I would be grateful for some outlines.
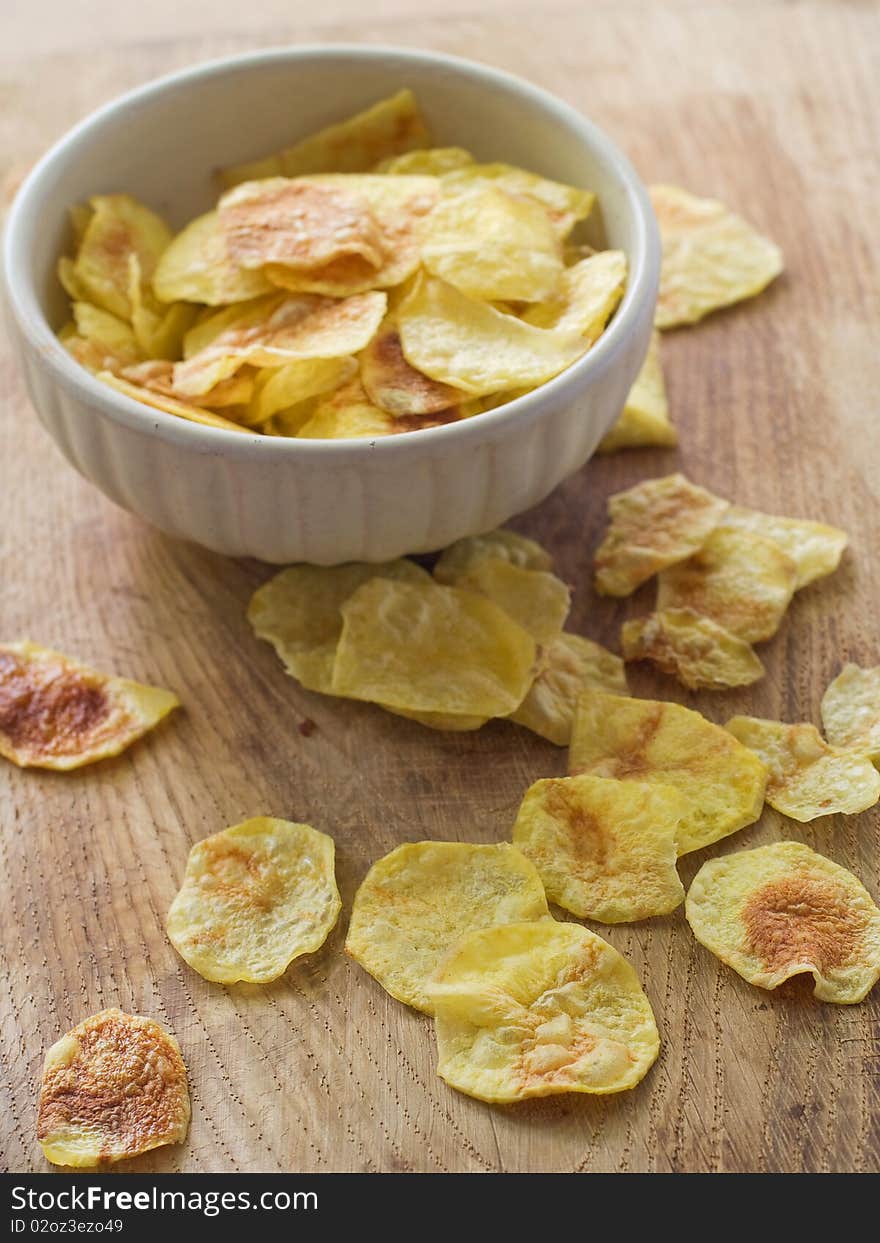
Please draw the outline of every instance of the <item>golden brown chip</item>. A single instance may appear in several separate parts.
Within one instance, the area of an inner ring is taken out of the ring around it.
[[[541,204],[547,213],[557,237],[563,239],[567,237],[575,223],[586,218],[591,212],[596,196],[590,191],[556,182],[515,166],[502,163],[476,164],[471,157],[463,161],[459,156],[457,166],[437,169],[438,174],[443,176],[445,185],[452,190],[479,182],[488,183],[513,195],[532,199]]]
[[[69,657],[25,640],[0,645],[0,754],[19,766],[69,770],[118,754],[153,727],[180,702],[172,692],[100,673]]]
[[[552,560],[549,553],[537,542],[505,528],[499,528],[485,534],[467,537],[458,541],[444,550],[434,568],[434,577],[443,584],[451,585],[469,571],[474,564],[487,558],[501,558],[520,568],[539,571],[548,571],[552,569]]]
[[[790,724],[745,716],[736,716],[727,722],[726,729],[759,757],[769,772],[765,800],[779,812],[802,823],[829,814],[855,814],[872,806],[880,800],[880,774],[865,755],[830,747],[811,723]]]
[[[670,447],[676,445],[678,440],[676,431],[669,419],[668,406],[660,354],[659,334],[655,329],[643,366],[627,397],[625,406],[616,422],[600,443],[597,452],[605,453],[633,447]]]
[[[225,239],[216,210],[194,219],[177,235],[164,252],[153,275],[152,288],[159,302],[172,303],[180,300],[216,306],[244,302],[274,291],[275,287],[263,271],[246,269],[231,261],[227,253]]]
[[[319,949],[336,923],[341,905],[334,872],[335,850],[332,838],[307,825],[259,816],[196,843],[189,854],[183,883],[168,912],[167,929],[171,942],[187,963],[206,979],[225,984],[238,982],[267,983],[281,976],[295,959]]]
[[[427,841],[403,844],[373,864],[355,897],[345,950],[396,999],[430,1014],[434,1012],[426,990],[427,982],[447,951],[468,933],[494,925],[550,918],[544,890],[534,866],[510,844],[481,845],[455,842]]]
[[[154,1020],[110,1008],[85,1019],[50,1047],[44,1060],[37,1120],[37,1137],[47,1160],[57,1165],[88,1168],[136,1156],[163,1145],[183,1142],[190,1122],[190,1105],[186,1070],[177,1040]]]
[[[771,990],[793,976],[808,973],[815,979],[814,996],[823,1001],[845,1004],[860,1003],[880,977],[880,911],[865,888],[851,872],[798,842],[784,841],[708,861],[696,875],[686,898],[686,916],[697,940],[750,983]]]
[[[460,390],[431,379],[409,364],[403,353],[399,332],[393,321],[387,321],[361,354],[361,382],[371,402],[394,417],[431,414],[459,406],[465,396]]]
[[[484,929],[465,938],[452,950],[435,973],[428,989],[436,1018],[439,1075],[453,1088],[482,1100],[499,1103],[569,1092],[603,1094],[634,1088],[659,1055],[659,1037],[651,1006],[632,967],[612,946],[580,925],[541,920]]]
[[[627,269],[626,257],[622,252],[609,250],[597,253],[565,269],[562,273],[556,289],[546,299],[527,309],[522,317],[525,322],[543,329],[550,329],[566,334],[575,334],[589,345],[597,340],[624,294]]]
[[[795,589],[798,590],[813,581],[832,573],[837,567],[848,542],[846,533],[838,528],[814,521],[776,516],[732,505],[725,513],[721,525],[756,534],[773,541],[795,562],[797,573]]]
[[[107,371],[98,372],[97,378],[124,395],[147,406],[172,414],[189,421],[228,431],[243,432],[247,429],[207,409],[203,409],[191,402],[169,397],[148,387],[128,381]],[[216,392],[219,385],[229,381],[218,381],[209,392]]]
[[[569,587],[552,573],[519,567],[502,557],[485,557],[472,562],[466,571],[452,580],[454,585],[477,592],[493,601],[530,634],[540,646],[547,646],[560,636],[569,611],[571,600]]]
[[[625,661],[649,660],[664,672],[677,677],[682,684],[691,689],[703,688],[720,690],[752,684],[764,675],[764,667],[750,645],[707,617],[698,614],[690,608],[674,608],[655,612],[644,618],[633,619],[623,624],[621,635],[622,648]]]
[[[876,763],[880,762],[880,666],[864,669],[850,662],[844,666],[839,676],[830,683],[823,697],[821,707],[823,726],[827,738],[832,745],[868,755]]]
[[[593,688],[621,695],[628,695],[624,664],[620,658],[598,644],[579,635],[562,633],[539,654],[539,671],[522,703],[509,718],[559,746],[569,746],[577,701],[582,691]]]
[[[754,822],[761,815],[768,772],[759,758],[722,728],[709,722],[698,713],[671,702],[630,699],[590,689],[581,695],[576,711],[569,760],[569,772],[675,786],[689,802],[678,831],[678,854],[700,849]]]
[[[624,597],[656,573],[692,555],[704,544],[728,507],[728,503],[689,481],[681,473],[646,481],[610,497],[608,504],[610,526],[595,555],[596,587],[601,594]]]
[[[86,291],[89,301],[122,319],[129,320],[133,312],[129,295],[130,257],[136,256],[144,280],[149,281],[173,236],[167,226],[157,215],[127,194],[97,195],[90,200],[91,213],[72,270],[76,284]]]
[[[658,579],[657,607],[662,611],[688,609],[711,619],[734,635],[749,643],[770,639],[777,630],[795,590],[797,575],[796,563],[775,542],[753,533],[722,525],[709,534],[702,547],[687,559],[663,570]]]
[[[579,917],[615,924],[671,913],[684,900],[684,891],[676,869],[678,827],[689,806],[683,795],[675,787],[581,775],[536,781],[526,793],[514,826],[513,842],[536,866],[550,900]]]
[[[712,311],[758,294],[783,270],[783,261],[780,249],[719,202],[695,197],[683,190],[669,185],[655,185],[649,189],[660,229],[663,254],[660,285],[655,322],[660,329],[695,323]]]

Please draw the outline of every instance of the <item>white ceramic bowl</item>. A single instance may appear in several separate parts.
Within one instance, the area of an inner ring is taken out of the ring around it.
[[[599,129],[566,104],[521,80],[482,65],[425,51],[335,45],[274,49],[204,64],[150,83],[111,103],[80,123],[41,160],[20,189],[8,219],[4,247],[8,305],[31,399],[39,417],[68,460],[112,500],[168,533],[226,554],[282,563],[303,560],[324,565],[358,558],[373,561],[439,548],[463,536],[487,530],[536,503],[585,462],[618,414],[647,349],[658,283],[659,239],[647,194],[625,157]],[[130,191],[178,226],[216,201],[215,168],[265,154],[407,85],[415,90],[438,143],[462,145],[484,160],[504,160],[598,192],[604,244],[624,250],[629,260],[628,290],[607,332],[582,360],[535,392],[465,422],[376,440],[307,441],[242,434],[203,427],[145,407],[111,390],[74,363],[53,334],[67,315],[55,274],[56,259],[70,241],[66,208],[99,192]]]

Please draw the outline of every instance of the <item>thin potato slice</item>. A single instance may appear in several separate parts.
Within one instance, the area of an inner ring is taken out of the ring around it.
[[[847,534],[838,528],[818,522],[776,516],[732,505],[725,513],[721,525],[749,533],[753,533],[773,541],[796,563],[796,590],[836,570],[848,542]]]
[[[227,984],[239,982],[267,983],[281,976],[295,959],[321,948],[335,924],[342,907],[334,872],[335,850],[333,839],[308,825],[259,816],[197,842],[190,852],[182,885],[167,915],[167,931],[172,944],[185,961],[207,980]]]
[[[265,369],[259,372],[251,399],[247,419],[249,425],[264,423],[281,411],[335,391],[350,382],[357,372],[357,361],[349,356],[329,359],[302,359],[277,368]]]
[[[832,745],[868,755],[875,764],[880,763],[880,665],[866,670],[849,662],[829,685],[823,697],[821,707],[823,726],[827,738]]]
[[[578,700],[568,766],[571,774],[588,773],[597,776],[676,786],[689,803],[678,830],[677,845],[679,855],[702,848],[756,821],[762,812],[768,773],[761,759],[724,729],[711,723],[696,712],[671,702],[631,699],[589,689]]]
[[[600,252],[564,269],[556,290],[545,300],[527,309],[522,317],[524,322],[542,329],[550,329],[566,334],[575,334],[590,346],[597,340],[624,294],[627,269],[626,256],[620,251],[609,250]]]
[[[661,361],[659,332],[654,330],[646,359],[627,398],[624,408],[616,422],[600,443],[597,451],[601,453],[615,452],[621,449],[640,447],[673,447],[678,441],[676,430],[669,420],[668,405]]]
[[[361,382],[372,403],[394,417],[433,414],[459,406],[465,397],[464,393],[448,385],[433,380],[410,365],[404,356],[399,332],[393,321],[387,321],[361,354]]]
[[[69,339],[68,348],[78,360],[94,370],[117,369],[140,361],[144,357],[129,323],[102,309],[86,302],[74,302],[72,309],[77,336]],[[72,343],[78,340],[85,342],[87,348],[79,353]]]
[[[344,624],[334,666],[332,692],[413,712],[435,712],[488,717],[506,715],[519,706],[532,680],[536,651],[532,637],[492,602],[470,591],[438,585],[430,581],[413,583],[375,579],[359,588],[342,606]]]
[[[190,1122],[190,1104],[186,1069],[177,1040],[156,1021],[110,1008],[93,1015],[74,1027],[48,1049],[43,1066],[37,1120],[37,1137],[46,1159],[56,1165],[88,1169],[134,1157],[164,1145],[183,1142]]]
[[[243,302],[274,291],[275,287],[263,271],[246,269],[234,263],[227,255],[225,240],[217,211],[212,211],[193,220],[177,235],[164,252],[153,275],[152,288],[159,302],[172,303],[180,300],[216,306]]]
[[[488,558],[503,559],[520,568],[539,571],[548,571],[552,569],[552,560],[549,553],[538,543],[513,531],[502,527],[484,534],[463,538],[444,550],[434,567],[434,577],[443,584],[451,585],[464,575],[478,562]]]
[[[561,240],[567,237],[575,223],[589,216],[595,201],[595,195],[590,191],[557,182],[520,168],[502,163],[478,164],[469,159],[460,163],[458,167],[440,170],[447,188],[456,188],[469,185],[476,181],[488,183],[504,190],[510,194],[535,200],[543,206],[549,217],[557,237]]]
[[[438,1073],[452,1088],[493,1104],[569,1092],[605,1094],[633,1088],[643,1078],[659,1053],[659,1037],[651,1006],[632,967],[613,947],[580,925],[546,920],[483,929],[461,940],[436,971],[428,990],[436,1018]]]
[[[0,645],[0,754],[19,766],[70,770],[120,753],[180,704],[173,692],[100,673],[63,654],[25,640]]]
[[[448,950],[469,933],[489,926],[550,918],[544,890],[534,866],[510,844],[479,845],[455,842],[425,841],[401,845],[372,865],[356,894],[345,949],[394,998],[432,1015],[433,1009],[426,990],[430,978]]]
[[[372,171],[377,174],[442,176],[447,173],[475,164],[474,157],[465,149],[458,147],[433,147],[428,149],[412,151],[380,161]]]
[[[73,265],[73,276],[77,284],[87,292],[89,301],[122,319],[131,320],[132,306],[129,295],[130,257],[136,256],[144,280],[150,280],[162,255],[172,240],[172,234],[163,220],[128,194],[95,195],[89,202],[92,211]]]
[[[655,322],[660,329],[697,322],[710,312],[759,294],[783,269],[783,258],[778,247],[717,201],[698,198],[674,186],[653,185],[650,193],[660,229],[663,254],[660,286]]]
[[[169,399],[172,408],[180,402],[174,389],[173,374],[174,364],[166,360],[152,360],[123,368],[120,374],[122,379],[133,385],[142,387]],[[228,407],[244,407],[251,400],[254,384],[253,376],[243,370],[218,384],[206,393],[190,401],[192,405],[212,409]],[[184,400],[183,405],[191,404]]]
[[[645,481],[625,491],[612,495],[608,503],[610,526],[595,555],[596,588],[602,595],[628,596],[642,583],[663,569],[687,558],[700,549],[719,522],[728,506],[728,502],[693,484],[682,473]]]
[[[711,619],[734,635],[748,643],[766,640],[776,633],[796,588],[797,568],[794,561],[774,542],[754,533],[722,525],[710,533],[702,547],[689,558],[663,570],[658,579],[657,607],[662,611],[688,609]]]
[[[628,695],[624,664],[620,658],[593,641],[575,634],[562,633],[545,648],[539,655],[539,671],[524,700],[510,716],[511,720],[527,728],[558,746],[566,746],[570,744],[576,705],[581,692],[588,689],[597,689],[620,695]]]
[[[880,798],[880,774],[866,756],[830,747],[811,723],[790,724],[745,716],[735,716],[724,727],[736,738],[758,756],[769,772],[765,800],[780,813],[804,823],[829,814],[856,814],[876,804]]]
[[[750,645],[710,619],[687,608],[659,610],[644,618],[634,619],[624,623],[621,633],[622,648],[625,661],[649,660],[661,670],[674,676],[689,689],[702,688],[720,690],[752,684],[765,674],[764,667]]]
[[[97,378],[124,395],[142,404],[199,424],[229,431],[243,432],[248,429],[209,410],[192,403],[167,396],[150,388],[126,380],[107,371],[97,373]],[[212,391],[216,391],[216,384]]]
[[[770,991],[797,974],[811,974],[815,982],[814,994],[819,1000],[841,1004],[860,1003],[880,977],[880,912],[866,889],[851,872],[798,842],[785,841],[707,861],[697,874],[686,897],[686,915],[696,939],[750,983]]]
[[[388,435],[400,429],[396,426],[397,422],[392,416],[369,401],[358,378],[322,398],[296,433],[297,437],[310,439],[349,438],[375,438]]]
[[[559,637],[570,609],[571,597],[568,586],[550,572],[519,567],[504,558],[486,557],[473,562],[465,572],[453,580],[453,585],[477,592],[493,601],[530,634],[540,646],[547,646]]]

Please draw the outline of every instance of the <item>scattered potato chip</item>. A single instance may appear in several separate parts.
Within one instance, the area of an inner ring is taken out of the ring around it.
[[[487,557],[475,561],[459,576],[452,580],[455,586],[478,592],[494,602],[534,638],[537,644],[544,646],[551,644],[561,633],[570,608],[571,600],[569,587],[552,573],[524,568],[514,565],[503,557]]]
[[[248,424],[261,424],[280,412],[315,397],[326,395],[348,384],[357,373],[357,363],[351,356],[325,359],[301,359],[277,368],[265,369],[259,372],[250,403],[247,420]]]
[[[344,623],[333,671],[332,692],[413,712],[435,712],[489,717],[507,715],[523,700],[532,679],[536,650],[531,636],[489,600],[473,592],[428,582],[402,582],[376,578],[360,587],[342,606]]]
[[[832,745],[868,755],[875,764],[880,762],[880,665],[866,670],[849,662],[829,685],[823,697],[821,707],[823,725],[826,736]]]
[[[697,940],[750,983],[771,990],[795,975],[809,973],[815,980],[814,996],[823,1001],[847,1005],[861,1002],[880,977],[880,912],[866,889],[851,872],[800,843],[785,841],[707,861],[696,875],[686,898],[686,916]]]
[[[713,620],[732,634],[749,643],[769,639],[776,632],[794,593],[797,577],[796,563],[774,542],[754,533],[722,525],[710,533],[701,548],[686,560],[661,570],[658,582],[657,607],[662,611],[689,609]]]
[[[37,1118],[37,1137],[46,1159],[53,1164],[79,1168],[93,1168],[145,1153],[163,1145],[183,1142],[190,1122],[190,1104],[186,1070],[177,1040],[156,1021],[111,1008],[89,1017],[59,1039],[47,1051],[43,1068]]]
[[[415,150],[381,161],[372,171],[378,174],[440,176],[475,163],[474,158],[468,151],[459,147],[435,147],[422,150]]]
[[[69,770],[118,754],[153,727],[180,702],[172,692],[99,673],[65,655],[25,640],[0,645],[0,754],[19,766]]]
[[[598,447],[598,453],[608,453],[631,447],[671,447],[676,445],[678,440],[676,431],[669,419],[667,399],[660,355],[659,333],[654,330],[645,361],[630,391],[623,410],[612,428],[603,438]]]
[[[623,660],[596,643],[579,635],[562,633],[539,654],[538,672],[524,700],[510,716],[511,720],[529,729],[558,746],[569,746],[576,705],[582,690],[593,688],[621,695],[628,694]]]
[[[651,1007],[630,964],[611,946],[581,925],[542,920],[483,929],[461,940],[436,971],[427,990],[436,1018],[438,1073],[451,1087],[484,1101],[499,1103],[569,1092],[604,1094],[632,1088],[643,1078],[659,1053],[659,1036]]]
[[[573,334],[536,328],[469,297],[445,281],[422,276],[398,309],[399,330],[404,354],[409,363],[428,376],[477,396],[511,388],[534,386],[548,380],[570,365],[584,350],[583,342]]]
[[[596,588],[602,595],[628,596],[643,582],[665,568],[685,559],[700,549],[723,516],[728,503],[689,481],[681,473],[646,481],[610,497],[608,503],[610,526],[595,555]]]
[[[795,590],[799,590],[807,584],[836,570],[848,542],[846,533],[839,529],[819,522],[775,516],[732,505],[725,513],[721,525],[756,534],[773,541],[795,562],[797,572]]]
[[[684,890],[676,869],[676,837],[679,824],[689,808],[686,798],[675,787],[582,775],[536,781],[526,793],[513,829],[513,842],[536,866],[549,899],[579,917],[610,923],[627,922],[670,913],[684,900]]]
[[[768,773],[760,759],[724,729],[707,721],[698,713],[674,703],[625,698],[590,689],[581,694],[576,710],[569,759],[570,774],[588,773],[597,776],[676,786],[689,803],[678,830],[677,845],[679,855],[705,847],[757,820],[762,810]]]
[[[183,883],[168,912],[167,931],[173,945],[188,964],[207,980],[227,984],[239,982],[267,983],[283,975],[293,960],[321,948],[337,920],[341,905],[334,872],[335,850],[333,839],[307,825],[266,817],[257,817],[197,842],[190,852]]]
[[[108,371],[98,372],[97,378],[124,395],[147,406],[172,414],[189,421],[229,431],[242,432],[248,429],[207,409],[203,409],[189,401],[182,401],[165,395],[143,385],[130,382]]]
[[[718,201],[698,198],[674,186],[653,185],[650,193],[660,229],[663,254],[660,285],[655,322],[660,329],[697,322],[710,312],[758,294],[784,269],[780,249]]]
[[[779,812],[797,821],[806,822],[825,815],[858,813],[876,804],[880,798],[880,774],[866,756],[830,747],[811,723],[790,724],[745,716],[735,716],[724,726],[730,733],[759,757],[769,772],[765,800]]]
[[[274,155],[223,170],[221,174],[226,185],[276,176],[295,177],[303,174],[331,172],[348,173],[366,172],[382,161],[429,145],[429,134],[412,90],[404,89],[343,121],[329,126]]]
[[[75,283],[87,292],[89,301],[125,321],[131,318],[132,308],[129,296],[129,256],[136,255],[144,280],[151,278],[172,237],[167,225],[153,212],[127,194],[95,195],[90,201],[92,213],[88,222],[73,265]]]
[[[469,933],[489,926],[550,918],[544,890],[534,866],[514,847],[505,843],[482,845],[456,842],[426,841],[402,844],[372,865],[356,894],[345,949],[394,998],[429,1014],[434,1013],[426,990],[428,980],[449,949]]]
[[[528,308],[522,316],[523,321],[536,327],[576,335],[590,345],[599,337],[620,301],[625,288],[627,265],[623,252],[610,250],[600,252],[564,269],[555,291],[551,292],[546,300]]]
[[[545,549],[535,541],[505,528],[499,528],[484,534],[463,538],[445,549],[435,564],[434,577],[443,584],[452,585],[469,571],[474,564],[487,558],[503,559],[520,568],[539,571],[548,571],[552,569],[552,559]]]
[[[674,675],[688,688],[724,689],[752,684],[765,674],[764,667],[750,645],[707,617],[700,615],[690,608],[674,608],[655,612],[647,617],[630,620],[623,625],[621,633],[622,648],[625,661],[649,660],[664,672]]]
[[[459,390],[431,379],[410,365],[404,356],[398,330],[393,321],[387,321],[361,354],[361,381],[370,401],[394,417],[431,414],[457,406],[465,395]]]
[[[243,302],[274,291],[275,287],[263,271],[245,269],[234,263],[227,255],[225,239],[217,211],[212,211],[192,221],[170,243],[158,263],[152,281],[153,291],[160,302],[173,303],[182,300],[216,306]]]
[[[565,239],[575,224],[589,215],[595,202],[595,195],[590,191],[553,181],[523,169],[503,163],[478,164],[469,159],[454,167],[440,170],[446,186],[453,189],[479,182],[489,183],[513,195],[535,200],[543,206],[548,215],[557,238]]]

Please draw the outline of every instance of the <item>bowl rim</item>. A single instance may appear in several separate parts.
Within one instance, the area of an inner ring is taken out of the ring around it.
[[[387,459],[419,452],[442,441],[461,443],[491,439],[504,430],[540,416],[549,401],[553,406],[571,401],[610,367],[640,323],[646,301],[656,299],[660,262],[659,233],[648,193],[627,157],[604,131],[570,104],[518,75],[469,59],[427,49],[344,43],[317,43],[258,49],[196,64],[152,80],[114,98],[80,120],[41,157],[19,188],[7,218],[3,241],[3,269],[8,305],[18,328],[57,383],[87,405],[96,407],[111,420],[141,434],[159,434],[165,441],[204,452],[234,451],[236,457],[336,457],[339,464],[362,462],[367,455]],[[29,277],[19,241],[33,204],[40,202],[56,162],[111,119],[119,121],[146,101],[178,86],[271,63],[347,58],[365,61],[410,63],[418,92],[417,73],[421,66],[439,67],[525,97],[536,108],[556,117],[617,174],[632,210],[635,238],[624,296],[610,324],[588,352],[555,377],[522,396],[470,419],[385,437],[302,439],[215,428],[192,422],[125,396],[103,383],[73,359],[52,330]]]

